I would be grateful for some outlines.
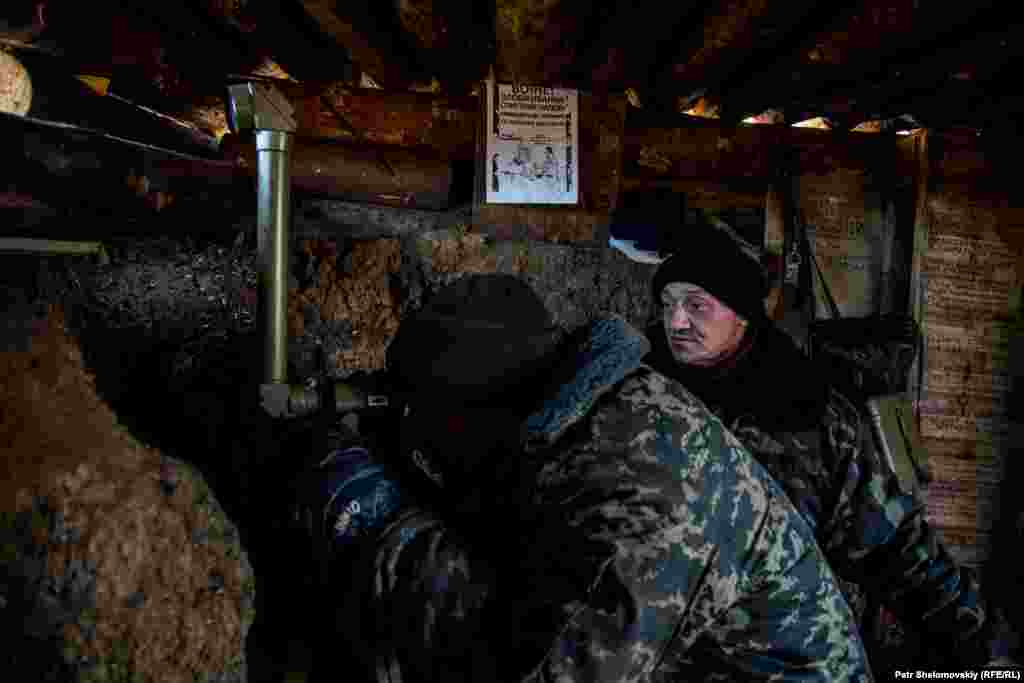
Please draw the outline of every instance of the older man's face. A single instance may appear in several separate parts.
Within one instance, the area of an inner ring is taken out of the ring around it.
[[[705,367],[712,366],[730,357],[739,346],[747,325],[746,321],[731,309],[700,287],[691,283],[674,282],[666,285],[662,292],[661,301],[666,338],[673,355],[678,362]]]

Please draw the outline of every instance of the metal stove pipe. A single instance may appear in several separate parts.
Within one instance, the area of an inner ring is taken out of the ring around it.
[[[265,337],[263,380],[260,389],[263,408],[273,417],[299,417],[320,410],[326,398],[339,413],[388,405],[387,395],[368,395],[358,388],[342,383],[335,384],[322,396],[318,390],[298,384],[290,386],[287,375],[287,301],[291,174],[290,157],[296,125],[291,104],[272,87],[253,83],[241,83],[228,86],[228,120],[234,133],[255,129],[257,157],[257,209],[258,243]]]
[[[290,218],[290,172],[289,155],[296,125],[291,104],[273,86],[251,83],[229,85],[227,95],[230,128],[236,133],[255,129],[257,153],[257,210],[258,242],[265,336],[263,382],[260,387],[263,406],[268,413],[276,417],[292,416],[289,399],[292,393],[287,376],[287,336],[288,230]]]
[[[289,155],[293,134],[278,130],[258,130],[256,135],[258,196],[257,200],[258,248],[262,268],[265,302],[265,320],[264,382],[268,384],[287,384],[287,339],[288,229],[290,218],[290,194]]]

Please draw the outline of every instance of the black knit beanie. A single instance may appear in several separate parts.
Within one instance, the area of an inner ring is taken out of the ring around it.
[[[466,275],[442,288],[419,310],[403,321],[387,352],[388,371],[399,387],[418,397],[434,395],[437,401],[457,404],[507,402],[520,395],[523,385],[535,379],[556,346],[560,335],[543,303],[529,285],[511,274]]]
[[[659,266],[652,281],[652,296],[655,303],[660,302],[664,286],[674,282],[692,283],[699,286],[754,325],[767,321],[764,300],[768,293],[767,282],[760,264],[745,254],[733,238],[727,232],[706,223],[698,228],[690,238],[688,247],[674,253]]]

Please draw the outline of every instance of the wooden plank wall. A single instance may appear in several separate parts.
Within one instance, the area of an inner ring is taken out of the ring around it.
[[[982,565],[991,553],[993,531],[998,519],[1011,443],[1009,400],[1011,382],[1009,346],[1020,310],[1024,236],[1024,211],[1009,192],[992,191],[998,171],[980,147],[975,135],[929,134],[927,142],[919,141],[919,152],[926,154],[927,171],[918,204],[917,302],[926,335],[924,400],[922,406],[922,433],[935,479],[928,492],[929,519],[940,529],[955,555],[967,564]]]
[[[889,189],[879,190],[872,179],[871,168],[856,171],[840,169],[824,175],[804,175],[800,179],[797,203],[805,219],[815,255],[830,292],[843,316],[863,316],[900,310],[906,305],[906,297],[898,294],[906,288],[909,277],[909,265],[910,230],[901,231],[896,218],[896,203],[906,200],[902,193]],[[816,281],[817,316],[828,319],[831,315],[821,284]]]
[[[875,189],[870,168],[838,168],[829,172],[812,172],[799,175],[796,185],[796,206],[806,224],[814,254],[828,288],[842,316],[862,316],[905,309],[907,298],[905,293],[910,277],[910,257],[911,231],[898,225],[897,203],[912,201],[899,188],[884,193]],[[784,300],[778,309],[772,300],[768,308],[783,328],[800,341],[806,337],[806,315],[799,305],[796,281],[790,281],[785,289]],[[773,191],[768,193],[765,238],[766,262],[782,261],[785,242],[781,199]],[[820,320],[832,317],[820,278],[815,278],[816,313]],[[774,285],[779,286],[786,267],[777,264],[772,270],[780,278]]]

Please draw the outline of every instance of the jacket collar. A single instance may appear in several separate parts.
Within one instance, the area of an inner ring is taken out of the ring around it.
[[[782,431],[801,430],[815,425],[825,409],[828,392],[828,376],[813,365],[787,334],[771,322],[749,327],[741,353],[724,367],[704,368],[682,365],[672,355],[662,329],[653,325],[647,330],[652,346],[652,353],[643,361],[657,371],[677,381],[699,398],[730,426],[740,417],[750,417],[760,424]]]
[[[650,344],[642,333],[619,316],[609,316],[596,319],[575,335],[564,358],[566,362],[568,381],[560,381],[549,391],[545,400],[524,422],[521,432],[523,444],[528,453],[553,444],[571,427],[587,415],[599,399],[640,366],[643,358],[650,350]]]

